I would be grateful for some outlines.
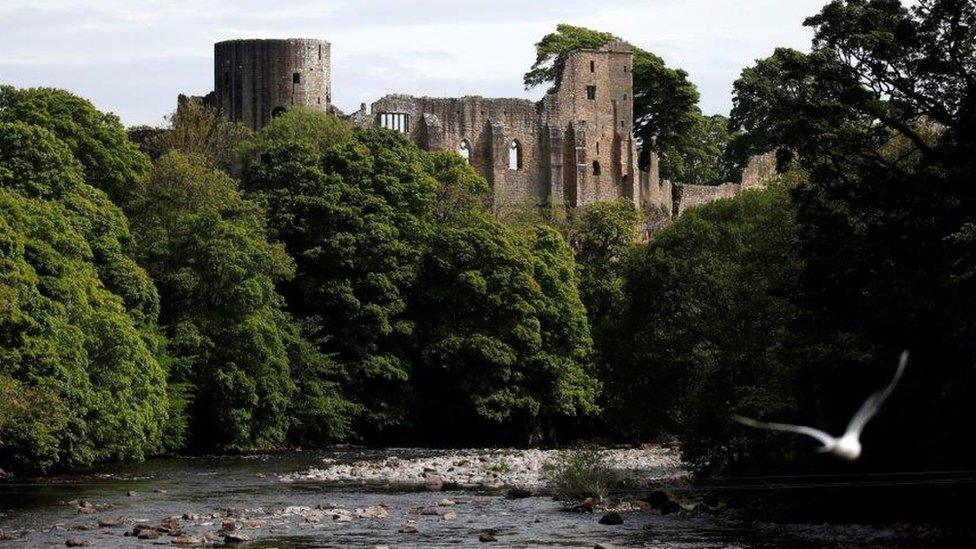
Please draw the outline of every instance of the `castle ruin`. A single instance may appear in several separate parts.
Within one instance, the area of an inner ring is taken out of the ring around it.
[[[539,101],[475,96],[437,98],[390,94],[346,117],[359,127],[381,127],[402,133],[426,150],[458,152],[491,184],[493,209],[497,215],[540,206],[579,208],[595,202],[626,199],[647,210],[661,211],[675,217],[697,205],[738,194],[744,188],[763,185],[775,172],[775,159],[760,157],[751,160],[735,182],[715,186],[685,185],[661,180],[654,154],[647,172],[638,171],[637,144],[633,135],[633,55],[629,44],[615,41],[597,49],[579,49],[569,54],[556,85]],[[219,42],[214,47],[214,90],[202,100],[219,111],[224,118],[259,130],[284,109],[296,106],[341,114],[331,106],[331,44],[321,39],[250,39]]]

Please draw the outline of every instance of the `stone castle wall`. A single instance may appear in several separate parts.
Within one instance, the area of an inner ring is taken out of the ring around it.
[[[493,207],[497,213],[542,205],[579,207],[595,202],[626,197],[638,205],[639,189],[634,183],[637,173],[632,121],[632,54],[628,44],[614,43],[595,50],[578,50],[568,57],[559,84],[538,103],[520,99],[489,99],[478,96],[455,98],[438,98],[389,95],[351,115],[353,123],[360,126],[384,126],[402,132],[426,149],[465,152],[470,162],[489,182],[493,191]]]
[[[714,185],[695,185],[659,179],[656,156],[652,155],[651,172],[641,172],[641,182],[644,207],[664,210],[672,217],[676,218],[691,209],[720,199],[735,197],[745,190],[765,187],[777,174],[776,152],[751,157],[746,165],[735,174],[735,181]]]
[[[291,106],[299,106],[324,111],[330,108],[331,92],[330,44],[324,40],[305,39],[287,39],[277,40],[249,39],[218,42],[214,47],[214,93],[206,100],[230,120],[243,123],[256,130],[267,124],[273,116]]]
[[[557,83],[541,101],[473,96],[438,98],[391,94],[352,114],[349,118],[357,126],[382,126],[402,132],[425,149],[462,152],[491,185],[494,211],[499,214],[541,206],[574,208],[624,198],[666,220],[708,202],[737,195],[742,190],[764,185],[776,172],[775,154],[753,158],[737,175],[736,181],[716,186],[687,185],[660,179],[657,156],[652,154],[649,172],[638,171],[636,143],[633,134],[633,55],[629,44],[615,41],[597,49],[579,49],[568,55]],[[201,99],[228,119],[259,130],[277,114],[292,105],[331,112],[331,46],[325,40],[305,39],[264,40],[251,39],[220,42],[214,45],[214,91]]]

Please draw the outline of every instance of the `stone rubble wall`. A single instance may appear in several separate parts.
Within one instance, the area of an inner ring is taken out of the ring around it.
[[[641,172],[641,182],[644,211],[664,211],[667,216],[675,219],[691,209],[718,200],[737,196],[746,190],[765,187],[777,174],[776,154],[774,152],[751,157],[746,165],[736,173],[735,181],[714,185],[695,185],[659,179],[656,155],[652,157],[651,172]]]

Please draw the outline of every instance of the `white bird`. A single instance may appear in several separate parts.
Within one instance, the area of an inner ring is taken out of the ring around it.
[[[861,434],[868,421],[876,415],[882,405],[892,392],[902,376],[908,360],[909,354],[907,350],[902,352],[897,370],[891,382],[884,388],[870,395],[851,420],[844,434],[838,438],[832,436],[825,432],[811,427],[789,424],[761,422],[741,416],[734,416],[735,420],[750,427],[772,430],[792,432],[811,436],[823,444],[817,451],[823,453],[829,453],[846,460],[853,461],[860,457],[862,450],[860,439]]]

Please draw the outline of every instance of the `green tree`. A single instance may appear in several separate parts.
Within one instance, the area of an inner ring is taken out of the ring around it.
[[[659,56],[637,47],[632,46],[634,57],[633,73],[634,87],[634,133],[643,144],[641,166],[646,167],[649,162],[649,151],[683,153],[682,143],[688,133],[693,131],[701,115],[698,109],[699,94],[695,85],[688,80],[688,74],[680,69],[669,68]],[[612,34],[559,23],[555,33],[546,34],[536,46],[536,61],[523,78],[527,89],[546,84],[558,86],[565,61],[573,50],[584,48],[598,48],[606,44],[620,39]]]
[[[595,400],[599,385],[590,373],[591,343],[585,313],[577,291],[577,278],[571,252],[560,234],[542,225],[525,235],[502,224],[485,211],[476,211],[438,227],[425,256],[414,311],[418,323],[419,361],[416,376],[418,400],[424,403],[420,425],[443,438],[460,437],[471,440],[471,424],[484,426],[480,436],[501,432],[505,440],[538,441],[567,420],[596,412]]]
[[[596,385],[589,372],[590,341],[585,316],[576,288],[575,266],[565,240],[545,228],[524,235],[492,219],[485,205],[488,185],[459,155],[424,151],[395,132],[376,129],[352,131],[334,119],[296,109],[278,118],[257,135],[245,184],[267,207],[270,231],[296,260],[297,277],[278,286],[297,315],[311,325],[321,351],[334,355],[350,377],[344,384],[365,411],[360,432],[365,437],[393,436],[393,427],[437,425],[451,430],[427,428],[415,432],[419,437],[447,439],[450,432],[464,437],[462,417],[478,422],[499,436],[508,430],[510,440],[538,435],[538,431],[593,411]],[[454,421],[442,412],[446,408],[457,411]],[[468,279],[484,288],[457,285]]]
[[[366,406],[368,417],[363,424],[373,432],[401,422],[404,416],[403,401],[411,367],[405,353],[415,325],[406,313],[408,292],[416,283],[420,257],[431,234],[438,195],[438,183],[424,168],[423,152],[393,131],[369,130],[353,132],[307,111],[293,110],[277,118],[256,136],[256,149],[261,153],[246,177],[247,187],[267,205],[270,234],[285,244],[288,253],[296,259],[298,276],[280,286],[294,313],[313,323],[315,336],[322,339],[324,352],[333,353],[350,371],[353,395]],[[307,128],[319,126],[324,135],[315,133]]]
[[[160,157],[131,211],[142,263],[156,281],[164,304],[159,320],[170,340],[171,383],[185,387],[186,394],[190,441],[196,448],[232,448],[279,447],[286,442],[295,408],[296,375],[315,376],[298,384],[322,384],[317,396],[306,395],[340,416],[320,411],[319,420],[331,422],[319,428],[321,432],[341,437],[349,420],[337,413],[345,409],[341,398],[328,389],[330,363],[302,343],[300,329],[284,310],[283,299],[275,292],[275,284],[293,274],[293,265],[281,246],[267,242],[263,209],[240,196],[235,181],[212,167],[212,159],[198,155],[188,157],[174,150]],[[183,430],[178,423],[169,438],[178,445]]]
[[[785,188],[778,186],[765,190],[747,192],[736,198],[721,200],[692,210],[661,232],[635,255],[626,272],[627,302],[607,350],[613,364],[606,383],[611,424],[622,426],[625,434],[637,440],[677,434],[683,442],[683,454],[691,463],[717,465],[738,451],[728,436],[736,431],[729,423],[734,412],[777,411],[788,406],[793,373],[781,356],[790,341],[789,327],[798,314],[798,309],[788,298],[798,283],[802,264],[798,256],[798,235],[794,212]]]
[[[568,232],[568,239],[574,251],[579,273],[580,294],[587,311],[590,325],[596,330],[606,319],[617,314],[625,304],[627,297],[624,290],[624,268],[630,255],[635,248],[640,214],[630,200],[622,199],[616,202],[596,203],[587,207],[578,218],[571,223]]]
[[[23,123],[0,123],[0,186],[14,189],[32,198],[58,201],[73,214],[72,221],[76,229],[84,236],[94,255],[93,260],[107,289],[120,296],[134,319],[149,330],[155,321],[159,306],[158,295],[152,281],[135,262],[131,254],[132,243],[126,218],[104,193],[85,184],[82,167],[65,144],[45,129]]]
[[[0,86],[0,122],[21,122],[42,127],[50,131],[64,143],[82,166],[85,181],[92,186],[105,192],[115,204],[123,206],[130,197],[137,182],[149,172],[150,160],[128,139],[126,130],[115,115],[100,112],[90,102],[63,90],[44,88],[18,89],[8,86]]]
[[[786,149],[810,176],[793,190],[805,266],[797,298],[805,313],[794,330],[805,335],[799,368],[804,374],[805,391],[856,407],[860,398],[889,374],[896,356],[905,346],[912,350],[911,367],[897,397],[888,403],[885,420],[873,423],[867,433],[865,467],[949,467],[971,463],[974,454],[965,434],[976,411],[972,406],[976,338],[972,310],[959,297],[973,295],[972,262],[971,227],[976,218],[976,195],[971,184],[976,168],[976,30],[976,6],[966,0],[921,0],[908,7],[895,0],[834,0],[805,22],[815,33],[810,54],[785,49],[745,70],[736,84],[732,125],[746,131],[737,141],[738,150],[746,152]],[[842,426],[847,408],[809,401],[797,406],[802,417]]]
[[[662,178],[687,184],[706,185],[714,185],[733,181],[732,164],[728,159],[727,151],[734,137],[729,130],[729,119],[721,115],[707,116],[697,114],[695,124],[688,132],[677,138],[677,145],[660,152],[660,169]]]
[[[254,134],[246,125],[224,120],[214,108],[206,106],[201,100],[181,97],[179,106],[168,118],[168,127],[164,128],[138,127],[129,129],[130,139],[139,143],[142,150],[155,160],[170,150],[177,150],[188,155],[200,155],[206,158],[215,166],[229,172],[234,169],[242,148]]]
[[[0,389],[4,397],[0,413],[0,462],[16,470],[42,472],[54,467],[83,465],[106,459],[139,459],[160,449],[161,430],[167,416],[165,372],[155,357],[159,342],[154,326],[158,297],[150,280],[126,253],[129,234],[125,218],[104,193],[85,183],[81,165],[66,145],[45,129],[19,122],[0,124],[0,282]]]

